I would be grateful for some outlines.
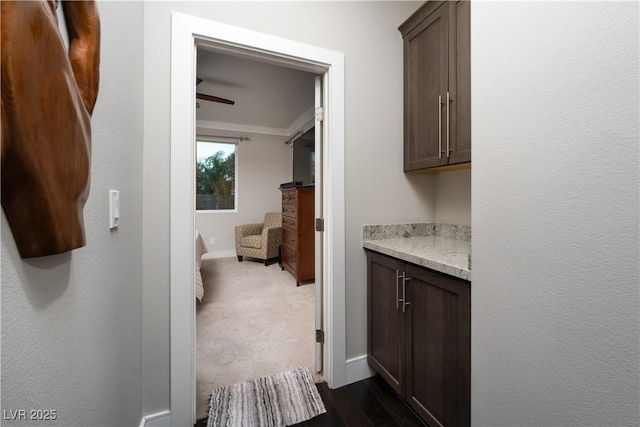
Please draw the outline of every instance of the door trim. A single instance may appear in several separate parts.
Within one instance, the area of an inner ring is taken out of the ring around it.
[[[194,276],[195,250],[194,246],[195,226],[195,173],[193,165],[195,160],[195,84],[196,45],[233,53],[324,75],[326,133],[323,143],[324,160],[323,215],[327,220],[324,234],[325,254],[323,265],[325,285],[324,290],[325,362],[324,377],[331,389],[346,385],[345,255],[344,124],[344,54],[180,13],[173,11],[171,37],[171,153],[170,328],[171,425],[193,425],[195,416],[195,307]]]
[[[314,243],[315,283],[314,319],[316,332],[315,355],[315,368],[316,372],[323,372],[324,346],[323,298],[324,280],[323,278],[324,272],[323,268],[325,256],[323,251],[324,247],[324,227],[320,231],[315,223]],[[314,114],[314,122],[315,160],[314,171],[316,184],[314,193],[314,215],[316,222],[320,219],[324,222],[323,202],[324,174],[323,144],[324,138],[324,118],[319,118],[317,114]],[[325,106],[324,98],[323,81],[324,76],[315,76],[315,87],[314,106],[316,110]],[[318,330],[322,339],[318,339]]]

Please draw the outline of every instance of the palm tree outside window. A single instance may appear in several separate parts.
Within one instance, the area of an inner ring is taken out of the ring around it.
[[[196,210],[201,211],[205,210],[214,211],[231,211],[236,209],[236,151],[237,145],[233,143],[202,141],[197,141],[196,168]]]

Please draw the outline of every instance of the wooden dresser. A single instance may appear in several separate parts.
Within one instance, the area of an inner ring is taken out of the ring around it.
[[[282,233],[281,268],[289,271],[295,278],[297,287],[304,280],[313,280],[315,276],[315,233],[314,228],[315,198],[313,186],[298,186],[298,187],[281,188],[282,196]]]

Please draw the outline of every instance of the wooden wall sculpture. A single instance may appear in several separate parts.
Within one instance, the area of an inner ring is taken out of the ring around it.
[[[26,258],[62,253],[85,245],[83,209],[89,193],[91,141],[90,118],[97,98],[99,78],[100,21],[94,1],[67,1],[61,2],[69,35],[69,50],[67,51],[58,27],[55,0],[24,1],[1,0],[0,4],[1,20],[1,201],[21,257]]]

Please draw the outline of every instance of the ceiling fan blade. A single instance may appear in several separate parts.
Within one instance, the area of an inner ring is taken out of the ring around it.
[[[233,105],[235,104],[235,101],[230,100],[214,96],[204,94],[200,93],[196,93],[196,99],[198,99],[215,102]]]

